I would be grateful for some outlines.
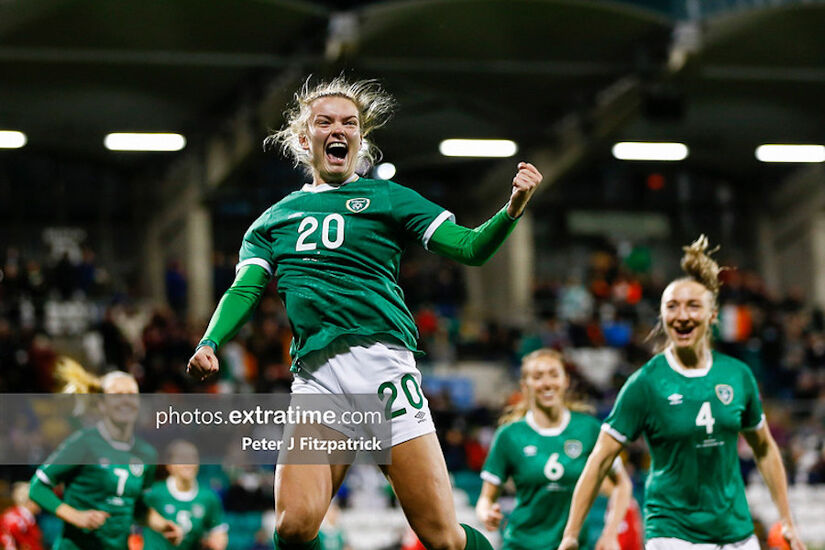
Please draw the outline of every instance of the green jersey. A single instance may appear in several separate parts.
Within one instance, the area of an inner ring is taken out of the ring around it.
[[[131,527],[135,519],[135,506],[142,493],[153,481],[157,454],[153,447],[140,439],[135,438],[130,442],[120,442],[111,438],[104,424],[100,422],[95,426],[78,431],[64,441],[35,473],[38,480],[52,487],[62,482],[66,485],[62,501],[79,510],[100,510],[110,514],[104,524],[96,530],[79,529],[69,524],[64,524],[62,533],[53,547],[58,550],[122,550],[126,548]]]
[[[745,539],[753,533],[753,525],[746,500],[737,452],[738,432],[758,428],[764,420],[756,382],[748,365],[717,352],[712,353],[711,366],[700,370],[681,368],[670,350],[656,356],[629,378],[619,393],[612,412],[605,422],[604,429],[623,444],[643,434],[650,450],[651,466],[645,489],[645,537],[672,537],[695,543],[728,543]]]
[[[302,357],[325,348],[336,339],[343,337],[365,338],[396,342],[416,352],[418,334],[412,315],[404,303],[403,292],[397,283],[401,254],[410,243],[418,243],[426,248],[431,236],[444,221],[453,218],[452,214],[412,190],[390,181],[363,178],[335,187],[325,184],[317,186],[305,185],[303,189],[290,194],[267,210],[246,232],[240,252],[240,266],[254,264],[262,266],[277,277],[278,291],[284,303],[294,336],[291,353],[296,364]]]
[[[499,486],[511,476],[516,488],[516,503],[503,531],[503,548],[509,550],[543,548],[556,548],[560,543],[569,512],[573,491],[599,435],[600,423],[595,418],[582,413],[566,411],[560,427],[547,429],[537,427],[530,412],[523,419],[498,428],[481,475],[484,480]]]
[[[222,506],[216,494],[212,490],[200,488],[196,483],[190,491],[181,491],[176,488],[173,478],[169,477],[166,481],[158,481],[143,495],[146,506],[154,509],[165,518],[172,521],[181,527],[185,535],[179,546],[173,546],[160,534],[150,529],[144,529],[144,550],[198,550],[201,546],[200,541],[211,532],[228,529],[228,525],[223,522]]]

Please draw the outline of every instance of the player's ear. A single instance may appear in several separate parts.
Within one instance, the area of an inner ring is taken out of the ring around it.
[[[299,144],[304,151],[309,151],[310,147],[309,146],[309,142],[307,138],[306,134],[303,133],[299,134],[298,139]]]

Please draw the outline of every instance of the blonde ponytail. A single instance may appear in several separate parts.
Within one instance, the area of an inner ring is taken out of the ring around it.
[[[103,386],[100,378],[90,373],[76,361],[68,357],[63,356],[58,358],[55,371],[56,377],[61,385],[61,393],[86,394],[103,392]]]
[[[711,291],[715,299],[718,295],[721,285],[719,275],[725,268],[719,266],[717,262],[710,257],[721,248],[718,246],[708,251],[709,243],[707,236],[703,234],[688,246],[683,247],[684,253],[680,263],[681,268],[686,274],[690,278],[701,284]]]

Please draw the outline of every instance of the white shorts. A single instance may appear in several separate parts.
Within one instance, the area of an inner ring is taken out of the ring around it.
[[[350,346],[337,350],[334,343],[331,347],[335,350],[319,364],[309,364],[302,362],[302,368],[296,373],[291,388],[293,394],[302,395],[351,395],[358,394],[379,395],[385,405],[385,411],[390,414],[391,447],[423,435],[436,431],[426,398],[421,389],[421,375],[416,367],[413,352],[399,345],[377,343]]]
[[[649,539],[645,545],[645,550],[760,550],[760,546],[756,535],[753,535],[743,540],[731,543],[716,544],[710,543],[693,543],[680,539],[674,538],[658,537]]]

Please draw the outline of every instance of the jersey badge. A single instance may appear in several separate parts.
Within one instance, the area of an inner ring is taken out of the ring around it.
[[[729,385],[725,384],[718,384],[715,388],[716,395],[723,404],[726,405],[731,404],[734,394],[733,388]]]
[[[537,454],[537,447],[533,445],[528,445],[523,448],[523,452],[525,456],[529,457],[534,456]]]
[[[167,515],[171,515],[175,513],[175,508],[173,504],[167,504],[164,506],[164,510]]]
[[[203,517],[205,512],[204,508],[203,506],[199,504],[195,504],[192,508],[192,513],[194,517],[199,518]]]
[[[104,468],[106,468],[110,466],[111,465],[111,461],[106,457],[102,457],[100,458],[99,459],[99,465]]]
[[[567,440],[564,444],[564,450],[566,455],[572,459],[575,459],[581,456],[583,449],[583,445],[581,441],[577,440]]]
[[[354,213],[359,213],[365,211],[369,206],[371,202],[369,198],[355,198],[349,199],[346,203],[346,208]]]
[[[669,400],[670,405],[677,405],[682,404],[683,395],[676,393],[669,395],[667,399]]]
[[[144,470],[144,465],[138,462],[134,462],[129,465],[129,468],[132,474],[139,477],[143,474]]]

